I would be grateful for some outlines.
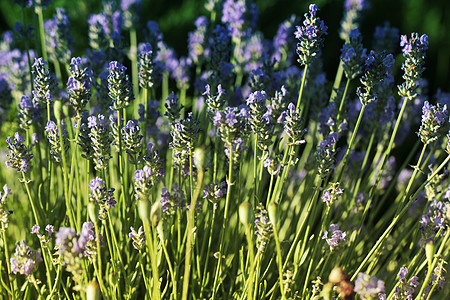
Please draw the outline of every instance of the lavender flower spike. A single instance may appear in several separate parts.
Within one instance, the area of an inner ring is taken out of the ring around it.
[[[297,45],[297,53],[299,57],[298,62],[302,65],[306,65],[310,63],[316,57],[320,50],[322,46],[324,41],[324,37],[327,33],[327,27],[322,20],[318,17],[316,17],[316,12],[319,10],[315,4],[311,4],[309,8],[309,15],[305,13],[305,19],[302,26],[297,26],[297,31],[294,33],[299,42]]]

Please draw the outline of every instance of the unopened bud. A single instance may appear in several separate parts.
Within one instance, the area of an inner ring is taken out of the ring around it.
[[[269,218],[271,222],[274,226],[277,226],[277,223],[279,219],[279,208],[277,203],[273,202],[271,202],[268,206],[268,210]]]
[[[157,227],[162,217],[162,212],[161,203],[160,201],[156,201],[152,206],[150,216],[152,227]]]
[[[87,300],[100,300],[101,298],[101,294],[98,283],[95,281],[90,281],[86,288],[86,295]]]
[[[426,242],[425,249],[427,261],[429,266],[431,266],[433,261],[434,253],[435,243],[433,239],[428,239]]]
[[[243,202],[239,207],[239,216],[241,223],[245,226],[253,222],[254,214],[252,206],[249,202]]]

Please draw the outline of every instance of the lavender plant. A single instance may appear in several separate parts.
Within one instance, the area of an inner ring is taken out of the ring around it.
[[[46,1],[16,1],[25,13],[15,35],[4,33],[0,45],[0,130],[5,136],[0,157],[5,166],[0,172],[3,189],[0,193],[0,299],[390,299],[447,299],[450,292],[445,276],[449,254],[449,200],[450,123],[447,94],[439,89],[434,99],[424,79],[429,36],[413,33],[408,37],[386,23],[375,28],[373,39],[362,35],[363,12],[371,8],[366,1],[346,0],[340,28],[328,28],[318,15],[319,6],[310,4],[302,22],[294,14],[286,18],[273,38],[259,30],[257,5],[250,0],[205,1],[206,15],[197,18],[187,38],[186,52],[180,51],[162,34],[165,27],[147,19],[140,9],[142,1],[104,2],[100,12],[92,14],[83,26],[75,27],[68,8],[58,8],[54,17],[44,21],[44,9],[54,7]],[[86,49],[70,33],[87,27]],[[339,50],[329,48],[325,37],[344,41]],[[28,31],[30,13],[35,17],[36,37]],[[324,58],[340,56],[336,71]],[[394,61],[402,50],[402,63]],[[418,132],[403,137],[401,131]],[[363,45],[372,45],[374,50],[366,50]],[[348,81],[341,85],[343,75]]]

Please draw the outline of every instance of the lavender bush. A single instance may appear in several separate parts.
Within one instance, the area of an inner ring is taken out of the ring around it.
[[[424,73],[429,42],[427,34],[402,34],[385,22],[374,28],[373,49],[365,48],[371,39],[361,34],[362,13],[370,8],[366,1],[346,1],[340,28],[329,27],[318,6],[311,3],[303,16],[291,16],[281,23],[275,37],[266,37],[258,28],[258,8],[252,0],[205,1],[206,15],[198,17],[186,40],[187,56],[179,56],[167,41],[155,21],[145,19],[141,1],[123,0],[119,6],[109,1],[86,21],[88,49],[80,49],[71,32],[75,27],[63,7],[50,20],[44,20],[43,12],[54,4],[37,1],[14,1],[25,13],[14,34],[4,33],[0,46],[0,112],[1,140],[0,199],[0,299],[447,299],[450,288],[444,281],[450,252],[450,185],[448,179],[450,155],[449,95],[439,90],[430,98]],[[334,50],[340,58],[335,78],[326,78],[322,53]],[[341,49],[326,49],[327,37],[335,35],[342,39]]]

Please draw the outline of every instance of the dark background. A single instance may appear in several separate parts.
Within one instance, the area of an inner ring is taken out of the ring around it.
[[[429,94],[433,96],[439,86],[444,92],[450,92],[450,80],[449,76],[450,60],[450,6],[448,0],[379,0],[369,2],[370,7],[365,13],[361,29],[366,47],[370,48],[373,33],[376,26],[381,26],[386,20],[399,29],[400,34],[405,34],[409,36],[411,32],[426,33],[429,37],[429,49],[427,53],[426,71],[424,75],[429,81]],[[142,18],[145,22],[149,20],[155,20],[163,33],[165,42],[176,50],[179,55],[184,55],[188,52],[186,48],[188,32],[194,29],[194,21],[198,15],[208,15],[203,6],[205,1],[193,0],[143,0]],[[338,62],[339,50],[343,43],[338,36],[338,32],[343,14],[343,1],[327,0],[314,1],[320,9],[318,14],[325,22],[328,27],[328,34],[323,52],[326,72],[329,80],[333,80]],[[55,12],[55,7],[64,7],[68,14],[75,40],[76,55],[83,55],[88,42],[87,32],[88,28],[87,20],[92,13],[99,13],[102,9],[102,2],[89,0],[79,1],[67,1],[57,0],[44,11],[45,18],[51,18]],[[255,0],[260,14],[258,27],[264,34],[266,38],[272,39],[280,23],[292,14],[301,16],[306,12],[311,1],[269,0]],[[11,0],[0,0],[0,32],[13,29],[15,23],[22,20],[20,7]],[[402,62],[399,46],[395,55],[398,65],[396,72],[396,80],[400,81],[399,66]],[[31,9],[27,9],[28,21],[31,15]]]

